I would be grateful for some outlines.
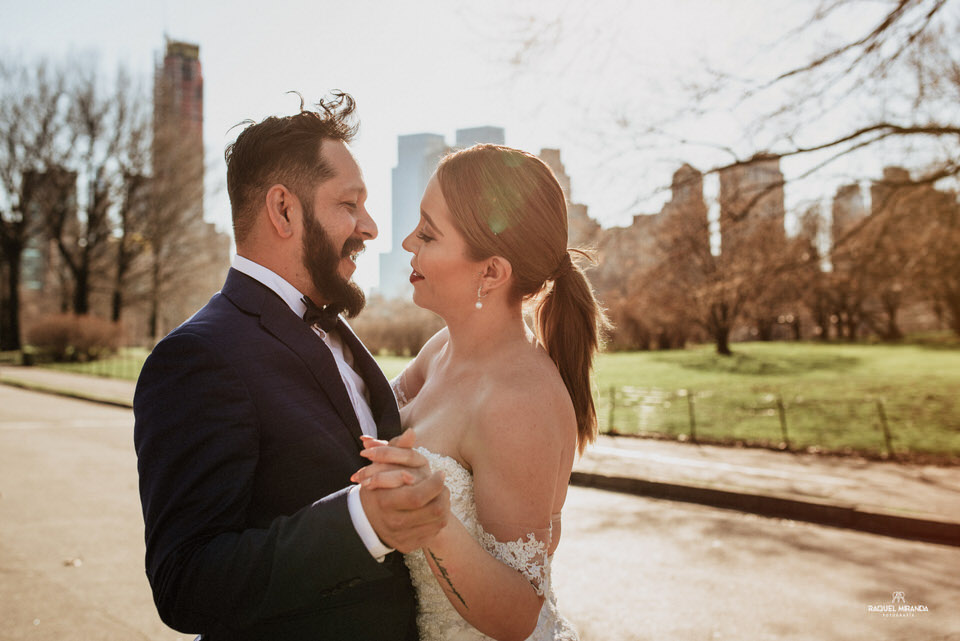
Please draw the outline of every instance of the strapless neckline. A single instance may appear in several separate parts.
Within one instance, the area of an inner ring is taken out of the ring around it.
[[[472,471],[469,469],[458,460],[455,457],[437,452],[434,451],[422,446],[418,446],[413,449],[419,452],[430,458],[431,456],[451,461],[462,471],[472,476]]]
[[[453,456],[448,455],[436,452],[422,446],[418,446],[413,448],[428,457],[426,458],[434,457],[448,461],[454,464],[457,469],[463,473],[469,476],[471,480],[473,476],[471,471]],[[551,524],[555,523],[561,519],[562,512],[558,512],[551,514]]]

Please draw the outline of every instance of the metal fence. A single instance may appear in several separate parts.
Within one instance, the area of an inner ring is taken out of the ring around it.
[[[96,376],[129,380],[136,380],[149,351],[143,348],[123,348],[113,355],[95,360],[83,362],[43,363],[42,366],[60,370]]]
[[[892,457],[899,453],[930,449],[929,438],[948,439],[947,454],[960,455],[960,436],[932,434],[936,426],[925,428],[923,420],[910,420],[919,407],[900,404],[889,405],[886,399],[878,397],[844,398],[808,398],[787,395],[782,392],[725,394],[707,390],[680,389],[673,390],[627,386],[611,386],[596,395],[598,419],[601,433],[619,434],[660,435],[692,442],[737,442],[795,449],[851,450],[876,453]],[[960,416],[953,416],[952,421],[954,435],[960,433]]]

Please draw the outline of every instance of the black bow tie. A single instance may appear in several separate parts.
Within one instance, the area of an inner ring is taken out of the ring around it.
[[[333,330],[337,327],[338,319],[338,311],[334,309],[329,305],[322,308],[318,307],[312,300],[305,296],[301,300],[307,306],[302,319],[310,326],[316,325],[325,332],[329,332]]]

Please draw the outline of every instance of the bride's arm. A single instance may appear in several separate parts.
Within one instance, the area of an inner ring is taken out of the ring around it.
[[[428,563],[451,603],[464,618],[480,631],[496,639],[526,639],[534,630],[543,601],[542,584],[547,552],[550,547],[550,520],[557,480],[566,445],[563,421],[573,421],[572,408],[563,403],[544,403],[543,392],[530,394],[530,390],[513,390],[509,397],[500,396],[479,414],[463,453],[473,469],[475,500],[481,525],[488,534],[482,542],[477,542],[457,519],[449,519],[448,524],[424,550]]]
[[[448,329],[444,327],[428,340],[415,357],[399,375],[390,382],[399,406],[403,407],[418,394],[426,379],[429,365],[436,357],[448,340]]]

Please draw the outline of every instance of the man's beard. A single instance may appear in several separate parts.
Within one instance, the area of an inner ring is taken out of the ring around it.
[[[365,295],[357,284],[340,276],[338,269],[341,259],[356,251],[364,250],[363,240],[351,237],[345,243],[342,251],[338,252],[320,223],[314,219],[312,207],[305,207],[304,216],[304,233],[302,246],[304,267],[308,270],[315,287],[328,307],[350,318],[357,316],[365,305]]]

